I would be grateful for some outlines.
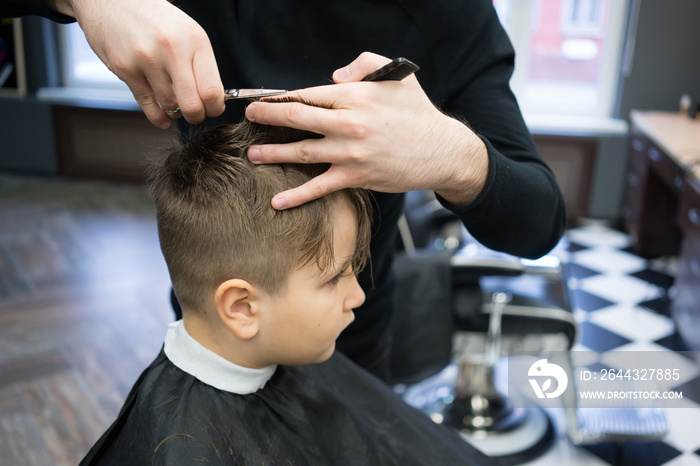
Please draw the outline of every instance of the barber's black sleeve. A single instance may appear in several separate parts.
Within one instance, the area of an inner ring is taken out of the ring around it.
[[[41,16],[59,23],[66,23],[75,22],[74,18],[51,11],[46,4],[46,0],[0,0],[0,17],[5,18],[9,18],[25,16]]]
[[[553,174],[538,154],[509,84],[514,65],[514,50],[499,21],[491,2],[439,2],[443,10],[448,7],[451,11],[432,11],[424,21],[446,22],[451,18],[470,18],[470,28],[444,27],[440,31],[450,31],[431,36],[436,71],[438,78],[443,110],[465,121],[483,141],[488,151],[490,169],[486,186],[476,200],[466,207],[455,207],[440,198],[443,205],[458,215],[473,236],[487,247],[524,257],[535,258],[544,255],[555,246],[563,233],[566,223],[564,201]]]

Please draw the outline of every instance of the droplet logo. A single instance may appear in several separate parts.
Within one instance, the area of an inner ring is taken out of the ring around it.
[[[535,393],[538,398],[555,398],[559,396],[566,390],[568,383],[568,378],[564,369],[558,365],[553,363],[548,363],[546,359],[540,359],[531,365],[528,372],[529,381]],[[552,379],[556,380],[557,385],[553,391],[549,391],[552,387]],[[541,387],[538,379],[543,379]]]

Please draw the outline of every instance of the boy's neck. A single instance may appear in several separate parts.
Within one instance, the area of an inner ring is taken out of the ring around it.
[[[268,366],[263,368],[255,369],[240,366],[216,354],[198,342],[187,331],[182,320],[170,324],[166,334],[163,349],[164,354],[175,367],[192,376],[200,382],[220,390],[241,395],[251,394],[265,387],[276,371],[276,366]]]
[[[211,322],[212,318],[193,312],[183,312],[183,323],[188,334],[200,344],[210,351],[238,366],[255,369],[261,368],[262,366],[249,358],[250,344],[237,338],[227,327],[219,322],[216,324]]]

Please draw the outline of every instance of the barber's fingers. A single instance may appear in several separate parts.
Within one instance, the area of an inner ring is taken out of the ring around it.
[[[156,73],[157,79],[149,79],[163,109],[167,110],[179,108],[182,116],[189,122],[193,124],[201,123],[207,116],[217,116],[224,111],[224,97],[223,88],[214,56],[208,42],[194,51],[184,50],[182,56],[177,57],[165,65],[165,70]]]
[[[202,123],[206,116],[217,116],[224,111],[224,97],[223,88],[213,52],[206,36],[202,31],[203,36],[192,50],[186,46],[181,48],[181,52],[169,66],[168,70],[173,92],[183,117],[192,124]]]
[[[337,135],[357,140],[376,130],[378,124],[388,124],[384,119],[395,113],[395,107],[405,102],[410,96],[404,95],[398,96],[392,92],[401,92],[401,88],[413,91],[421,89],[417,81],[407,80],[399,82],[362,82],[314,87],[291,92],[283,97],[293,100],[292,102],[282,101],[274,97],[255,102],[248,106],[245,113],[247,119],[260,124],[289,127],[313,132],[327,136]]]
[[[207,40],[195,53],[193,58],[192,65],[195,75],[197,91],[203,105],[206,116],[213,117],[219,116],[225,110],[224,89],[220,76],[214,53],[210,44]]]
[[[338,160],[334,154],[333,143],[325,138],[323,139],[306,139],[292,143],[280,144],[255,145],[250,147],[247,154],[250,161],[257,164],[284,163],[309,164],[320,163],[334,163]]]
[[[169,128],[171,124],[171,120],[169,116],[165,114],[157,97],[148,80],[144,77],[140,78],[136,77],[126,80],[124,80],[144,114],[151,123],[160,128],[165,129]]]
[[[193,124],[199,123],[204,120],[205,114],[203,103],[199,96],[192,67],[181,65],[172,70],[171,78],[173,91],[176,97],[177,104],[183,117],[189,122]]]
[[[203,68],[195,75],[195,70],[188,66],[181,66],[174,69],[171,75],[162,70],[155,71],[148,77],[133,77],[125,80],[136,100],[147,118],[155,125],[162,128],[169,128],[171,117],[184,116],[187,121],[194,124],[202,122],[206,116],[218,116],[225,110],[223,86],[218,76],[218,70],[215,63],[202,60]],[[163,112],[176,109],[180,109],[181,113],[169,116]],[[214,72],[206,72],[207,64],[210,71],[213,67]],[[195,56],[194,63],[199,62]]]
[[[146,79],[158,102],[163,110],[171,110],[178,107],[178,101],[174,91],[171,79],[167,71],[162,69],[156,69],[152,70],[146,70],[143,72],[148,72]]]
[[[343,171],[331,166],[329,170],[320,175],[313,178],[299,187],[282,192],[274,196],[271,202],[272,207],[278,210],[293,208],[344,188],[353,187],[350,181],[345,175]]]
[[[389,58],[369,52],[364,52],[348,65],[333,72],[333,79],[335,83],[342,83],[360,81],[371,73],[377,70],[391,61]]]
[[[271,99],[267,101],[252,102],[246,109],[245,115],[248,120],[266,125],[281,126],[316,132],[325,135],[332,131],[334,127],[342,123],[338,120],[342,116],[338,109],[329,109],[305,104],[301,102],[281,102]],[[303,97],[301,91],[290,92],[290,97],[296,100],[308,101],[317,104],[328,106],[333,105],[325,100],[330,96],[318,97],[313,100]],[[313,93],[306,93],[308,97]]]
[[[163,111],[179,108],[182,112],[176,115],[183,116],[193,123],[199,123],[207,116],[217,116],[224,111],[224,95],[217,65],[208,36],[199,24],[181,10],[166,0],[122,0],[111,5],[108,13],[95,2],[80,2],[80,13],[77,17],[92,48],[111,71],[127,84],[147,118],[155,125],[161,127],[170,127],[170,118]]]

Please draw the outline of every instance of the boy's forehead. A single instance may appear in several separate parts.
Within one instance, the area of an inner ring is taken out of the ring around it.
[[[349,203],[345,202],[343,205],[334,210],[333,215],[334,219],[333,240],[334,259],[337,264],[343,264],[352,259],[355,253],[357,238],[357,220]]]
[[[332,261],[316,260],[312,260],[307,264],[299,268],[306,268],[317,276],[321,276],[326,275],[332,272],[337,273],[346,266],[351,263],[356,253],[357,233],[357,221],[353,210],[348,201],[333,202],[331,220],[333,222],[332,237],[330,239],[332,243]],[[320,256],[315,259],[321,259]]]

